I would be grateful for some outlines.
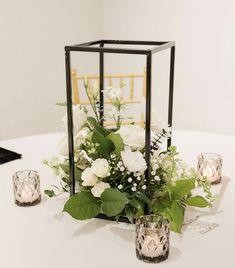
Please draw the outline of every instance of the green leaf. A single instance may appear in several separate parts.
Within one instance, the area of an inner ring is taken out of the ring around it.
[[[151,204],[152,206],[151,201],[147,195],[145,193],[141,192],[138,194],[138,197],[146,203],[151,210]]]
[[[119,190],[111,188],[107,189],[101,194],[101,198],[100,196],[102,202],[101,207],[103,212],[108,216],[114,216],[122,212],[128,200],[125,194],[120,192]]]
[[[55,192],[52,190],[44,190],[44,194],[48,196],[48,197],[52,197],[56,196]]]
[[[178,202],[174,200],[172,203],[171,210],[171,220],[172,218],[171,225],[171,229],[174,231],[179,233],[181,230],[183,224],[184,216],[184,208],[178,204]]]
[[[74,167],[75,178],[77,181],[81,181],[81,176],[82,170],[78,169],[80,168]],[[70,172],[69,165],[64,164],[60,164],[60,166],[65,173],[69,176],[71,174],[69,174]]]
[[[76,167],[75,168],[75,179],[79,182],[83,181],[81,179],[82,170]]]
[[[96,216],[100,213],[100,205],[95,197],[89,192],[81,192],[72,196],[66,203],[64,207],[64,211],[71,215],[74,218],[80,220],[84,220],[92,218]]]
[[[110,139],[105,138],[105,137],[95,130],[92,136],[92,139],[93,143],[98,143],[99,145],[97,149],[97,150],[102,156],[106,156],[112,152],[114,151],[115,147],[113,143]]]
[[[144,209],[140,210],[138,210],[136,214],[134,216],[135,220],[136,219],[144,215],[145,213],[144,214]]]
[[[172,202],[171,200],[167,199],[159,199],[155,201],[154,202],[152,207],[154,214],[156,214],[164,212],[165,209],[167,208],[171,208]]]
[[[175,185],[171,185],[170,184],[169,189],[171,193],[172,199],[179,200],[181,199],[190,193],[195,187],[195,179],[184,179],[180,180],[177,180],[175,183]]]
[[[59,165],[64,172],[68,175],[69,175],[69,165],[63,164],[61,164]]]
[[[133,220],[134,216],[133,212],[129,206],[126,206],[125,211],[125,213],[129,221],[133,224]]]
[[[124,150],[124,144],[122,139],[120,135],[121,134],[116,133],[118,134],[114,133],[110,133],[106,138],[112,141],[115,147],[115,150],[116,154],[120,155],[120,152]]]
[[[65,107],[67,106],[67,102],[63,101],[65,102],[59,102],[54,105]]]
[[[143,204],[136,199],[133,199],[129,201],[129,204],[138,210],[143,210],[144,206]]]
[[[129,202],[129,203],[132,207],[136,209],[136,211],[134,217],[135,218],[137,218],[143,215],[144,215],[144,210],[145,206],[143,202],[141,200],[135,199],[131,199]]]
[[[209,204],[207,200],[201,196],[195,196],[188,198],[185,203],[189,206],[191,206],[203,208],[209,206]]]
[[[165,199],[163,198],[164,199],[159,199],[154,202],[152,207],[154,214],[159,214],[163,216],[164,216],[170,220],[171,220],[171,209],[172,201],[170,199],[166,198]]]
[[[102,135],[105,136],[107,136],[109,133],[109,131],[107,130],[102,126],[98,123],[94,117],[88,117],[87,119],[88,123],[92,126],[92,128]]]

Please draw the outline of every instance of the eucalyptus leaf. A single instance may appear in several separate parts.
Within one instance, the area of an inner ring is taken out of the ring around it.
[[[189,206],[199,207],[201,208],[208,207],[209,205],[208,201],[204,198],[201,196],[194,196],[189,198],[188,198],[185,203]]]
[[[80,220],[84,220],[92,218],[96,216],[100,213],[100,205],[95,197],[89,192],[81,192],[72,196],[66,203],[64,207],[64,211],[71,215],[74,218]]]
[[[101,198],[100,196],[102,202],[101,207],[103,212],[108,216],[113,216],[117,215],[123,211],[128,200],[125,194],[116,189],[110,188],[108,189],[107,189],[101,194]]]

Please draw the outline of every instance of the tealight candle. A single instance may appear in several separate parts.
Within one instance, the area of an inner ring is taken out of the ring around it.
[[[15,202],[18,206],[32,206],[38,204],[41,200],[40,185],[40,181],[39,174],[37,171],[27,170],[22,170],[24,171],[19,171],[13,174],[13,188],[14,192]]]
[[[212,184],[217,184],[221,182],[221,177],[222,177],[221,173],[222,169],[222,159],[221,155],[214,153],[203,153],[198,156],[198,166],[197,171],[198,169],[198,175],[200,179],[203,179],[203,177],[207,177],[208,181]]]
[[[163,261],[167,259],[169,254],[169,244],[170,246],[169,238],[170,232],[169,225],[169,221],[165,218],[159,215],[147,215],[143,216],[136,220],[136,252],[137,258],[146,262],[157,263]]]

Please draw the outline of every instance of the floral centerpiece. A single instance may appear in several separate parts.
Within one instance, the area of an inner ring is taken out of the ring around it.
[[[145,176],[147,165],[145,159],[145,129],[135,124],[123,124],[126,118],[122,116],[125,106],[122,101],[122,89],[117,87],[109,87],[103,91],[111,104],[105,120],[112,119],[114,123],[113,128],[105,128],[100,122],[98,106],[99,100],[99,88],[94,84],[91,94],[88,91],[88,87],[86,79],[84,84],[93,112],[94,116],[89,116],[86,108],[79,105],[73,105],[74,130],[75,174],[77,185],[77,193],[68,199],[63,210],[76,219],[83,220],[95,217],[101,213],[117,219],[124,216],[132,223],[139,217],[146,214],[159,214],[164,216],[169,220],[172,231],[180,232],[183,224],[185,209],[189,206],[204,208],[211,205],[214,198],[210,190],[210,185],[206,178],[199,180],[194,169],[189,169],[179,157],[176,147],[171,147],[166,151],[161,150],[162,141],[170,136],[172,130],[153,119],[151,138],[151,151],[150,178],[147,183]],[[59,143],[60,156],[43,162],[54,169],[61,179],[61,187],[55,186],[51,189],[44,191],[50,198],[64,192],[69,192],[68,139],[66,133]],[[204,191],[204,196],[194,195],[193,190],[197,187],[202,187]],[[67,128],[67,116],[62,119]]]

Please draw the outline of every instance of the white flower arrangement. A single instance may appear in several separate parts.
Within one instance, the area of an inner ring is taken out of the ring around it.
[[[151,154],[150,177],[146,181],[145,174],[147,167],[145,156],[145,129],[135,125],[122,125],[123,118],[121,114],[123,110],[122,95],[122,89],[115,87],[109,87],[104,91],[110,101],[114,112],[112,117],[116,125],[114,129],[107,129],[100,124],[98,105],[99,101],[99,91],[98,86],[94,85],[91,95],[87,94],[95,117],[89,117],[85,109],[78,105],[73,105],[73,118],[75,162],[75,175],[79,191],[66,202],[64,210],[73,217],[80,220],[96,217],[100,212],[110,217],[115,216],[117,220],[121,216],[127,217],[131,223],[138,217],[147,213],[161,214],[169,219],[173,231],[180,232],[183,223],[184,213],[187,206],[205,207],[210,206],[213,200],[213,196],[210,191],[210,186],[206,179],[203,181],[198,179],[195,171],[187,168],[179,158],[175,147],[170,147],[167,152],[160,149],[161,142],[170,136],[171,130],[167,125],[154,119],[152,124],[151,143]],[[69,192],[69,186],[68,141],[65,133],[58,145],[59,152],[63,160],[55,158],[43,162],[55,170],[62,180],[61,188],[46,190],[45,193],[51,197],[57,195],[56,191]],[[196,186],[202,186],[206,194],[205,197],[199,196],[193,196],[192,191]],[[62,121],[67,125],[66,115]],[[84,84],[87,93],[87,83],[85,79]]]
[[[137,125],[124,125],[120,127],[120,128],[117,132],[121,137],[123,141],[124,144],[130,147],[134,150],[140,150],[144,148],[145,144],[145,130],[139,126]]]

